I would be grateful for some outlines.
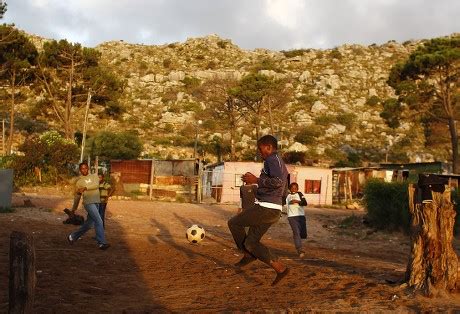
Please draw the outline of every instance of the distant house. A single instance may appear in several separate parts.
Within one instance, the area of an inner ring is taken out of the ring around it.
[[[392,172],[392,181],[399,181],[408,180],[412,182],[417,182],[418,178],[418,174],[425,173],[440,174],[444,174],[451,173],[452,171],[451,165],[446,163],[440,162],[421,162],[419,163],[384,163],[379,166],[383,169],[387,171]]]
[[[332,201],[333,195],[332,196],[333,186],[332,187],[333,174],[332,169],[308,166],[290,165],[286,165],[290,174],[290,182],[297,182],[299,186],[299,190],[304,194],[307,200],[308,204],[315,205],[332,205]]]
[[[220,203],[238,203],[240,198],[239,189],[242,184],[241,177],[245,172],[250,172],[258,176],[263,166],[262,162],[222,162],[222,163],[206,166],[203,177],[203,198],[211,198]],[[295,165],[287,165],[289,176],[289,182],[297,182],[299,185],[299,190],[306,195],[308,203],[312,205],[319,204],[332,204],[332,169],[301,166]]]
[[[150,199],[155,198],[167,198],[174,199],[178,197],[190,200],[195,199],[196,182],[196,163],[195,159],[186,159],[182,160],[111,160],[111,175],[118,178],[118,183],[119,188],[117,188],[115,194],[124,195],[124,193],[129,193],[137,195],[141,197],[148,195]]]
[[[342,203],[356,199],[360,199],[363,195],[364,184],[371,178],[379,178],[390,183],[394,172],[383,170],[379,167],[345,167],[341,168],[332,168],[333,176],[333,203]]]
[[[211,198],[220,203],[238,203],[240,198],[239,189],[242,184],[241,177],[245,172],[250,172],[258,176],[263,166],[263,162],[224,162],[216,164],[209,165],[205,168],[202,179],[203,181],[203,199]]]
[[[441,162],[425,162],[423,163],[391,163],[381,164],[377,167],[359,167],[353,168],[349,167],[339,168],[333,168],[333,199],[334,203],[341,203],[362,198],[364,186],[369,179],[373,178],[377,178],[387,182],[401,182],[403,181],[418,182],[418,174],[425,173],[444,174],[449,172],[449,165]]]

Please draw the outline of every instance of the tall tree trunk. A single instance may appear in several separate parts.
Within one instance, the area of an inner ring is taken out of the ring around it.
[[[268,109],[269,117],[270,129],[271,135],[275,136],[274,131],[274,127],[272,114],[271,101],[272,101],[270,97],[268,97]]]
[[[69,80],[68,84],[67,97],[65,105],[65,111],[64,115],[65,125],[64,124],[65,134],[67,139],[72,139],[73,137],[73,128],[71,124],[72,123],[71,119],[72,99],[73,96],[72,91],[73,86],[74,68],[74,61],[72,58],[69,74]]]
[[[231,161],[235,161],[236,152],[235,145],[235,144],[236,126],[232,126],[230,132],[230,142],[231,154],[230,159]]]
[[[8,140],[7,147],[6,152],[7,150],[7,155],[10,155],[12,153],[12,149],[14,136],[14,131],[15,111],[15,103],[16,83],[16,72],[14,69],[11,78],[12,95],[11,98],[10,119],[9,135]]]
[[[448,122],[449,128],[451,141],[452,151],[452,164],[453,170],[452,168],[453,173],[458,173],[458,154],[459,156],[458,149],[458,134],[456,126],[456,122],[452,117],[450,118],[449,119],[449,124]]]
[[[453,229],[456,213],[451,202],[451,192],[448,185],[443,193],[432,192],[432,202],[424,203],[416,203],[417,187],[409,185],[409,209],[411,216],[411,253],[406,272],[406,280],[410,288],[430,296],[452,291],[456,288],[456,284],[458,275],[458,258],[455,252],[452,244],[453,236]]]

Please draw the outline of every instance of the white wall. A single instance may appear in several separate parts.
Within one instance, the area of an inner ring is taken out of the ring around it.
[[[299,190],[304,193],[309,204],[313,205],[317,204],[326,205],[332,205],[332,170],[325,168],[308,167],[291,165],[286,165],[291,176],[291,182],[297,182],[299,185]],[[261,171],[263,166],[262,162],[258,163],[254,162],[225,162],[223,166],[221,164],[213,169],[213,187],[216,183],[222,185],[222,190],[221,203],[233,203],[237,204],[240,200],[239,187],[242,183],[239,177],[246,172],[250,172],[259,177]],[[305,179],[312,180],[321,180],[321,194],[305,194]]]
[[[327,168],[307,167],[304,166],[288,165],[288,170],[290,174],[290,182],[297,182],[299,186],[299,191],[303,193],[307,200],[308,204],[313,205],[332,205],[332,170]],[[305,180],[321,180],[321,194],[305,194]]]
[[[225,162],[224,166],[223,183],[222,199],[221,200],[222,203],[238,203],[240,199],[239,187],[242,183],[240,178],[245,172],[250,172],[259,177],[261,171],[263,167],[263,163],[261,162],[258,163],[254,162]]]

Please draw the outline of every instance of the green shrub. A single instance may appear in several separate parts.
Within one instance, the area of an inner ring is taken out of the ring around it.
[[[283,153],[283,159],[286,163],[291,164],[297,164],[295,163],[305,164],[306,162],[306,156],[305,152],[290,151]]]
[[[366,105],[373,107],[375,106],[381,102],[380,98],[377,96],[374,95],[372,96],[366,100]]]
[[[317,139],[320,135],[321,134],[321,130],[316,126],[308,126],[310,127],[305,127],[300,130],[299,131],[294,137],[295,141],[299,142],[299,143],[307,145],[316,143]]]
[[[290,58],[297,57],[295,56],[300,56],[304,55],[305,52],[308,52],[308,50],[304,49],[295,49],[297,50],[281,51],[285,56],[285,57]]]
[[[191,89],[196,88],[201,85],[201,80],[195,77],[185,76],[184,80],[181,82],[185,85],[186,89]]]
[[[225,49],[229,43],[227,40],[221,40],[217,42],[217,46],[220,48]]]
[[[309,104],[311,105],[319,99],[317,96],[307,95],[304,95],[306,94],[300,96],[296,99],[301,103],[305,104]]]
[[[167,69],[171,67],[172,63],[172,60],[168,58],[169,59],[164,59],[163,62],[163,67]]]
[[[334,48],[334,49],[330,51],[329,56],[330,58],[334,59],[338,59],[338,60],[342,59],[342,55],[338,49],[339,48]]]
[[[364,196],[363,200],[367,211],[369,222],[372,226],[378,229],[395,230],[401,230],[408,231],[410,226],[410,218],[408,204],[408,183],[394,182],[388,183],[375,179],[373,179],[368,181],[364,188]]]
[[[335,116],[328,114],[324,114],[315,118],[315,123],[319,125],[327,126],[333,123],[337,122],[337,118]]]
[[[357,118],[356,114],[352,113],[341,113],[336,116],[337,122],[345,126],[349,129],[353,126]]]

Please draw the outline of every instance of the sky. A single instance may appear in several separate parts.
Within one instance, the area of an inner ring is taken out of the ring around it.
[[[94,47],[106,41],[121,40],[125,42],[152,45],[160,45],[175,42],[184,42],[187,38],[200,37],[214,33],[245,49],[265,48],[272,50],[286,50],[304,48],[332,48],[345,44],[382,44],[391,40],[402,42],[413,39],[425,39],[449,35],[455,32],[460,32],[460,0],[6,0],[8,8],[2,22],[13,23],[19,28],[29,33],[52,39],[65,39],[90,47]]]

